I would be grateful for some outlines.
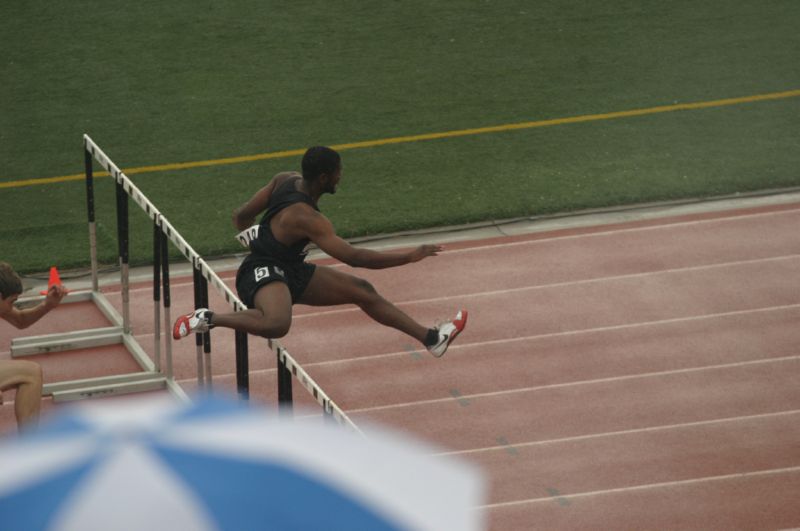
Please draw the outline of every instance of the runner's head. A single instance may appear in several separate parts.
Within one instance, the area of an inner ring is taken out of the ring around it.
[[[310,183],[319,180],[323,186],[323,191],[329,193],[335,193],[341,174],[341,158],[337,151],[330,148],[322,146],[315,146],[308,149],[304,155],[302,161],[302,174],[304,179]]]
[[[21,294],[23,290],[21,279],[11,266],[5,262],[0,262],[0,297],[6,299],[12,296]]]
[[[22,283],[20,278],[10,265],[4,262],[0,262],[0,316],[4,316],[10,313],[14,304],[19,296],[23,292]]]

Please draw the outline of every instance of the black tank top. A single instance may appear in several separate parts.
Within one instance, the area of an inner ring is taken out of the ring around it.
[[[296,173],[284,181],[272,194],[267,205],[267,209],[260,222],[259,236],[250,243],[250,251],[259,257],[271,259],[286,263],[295,263],[302,262],[306,255],[305,248],[310,240],[302,239],[289,246],[283,244],[276,239],[271,230],[271,221],[277,213],[290,206],[297,203],[304,203],[319,211],[310,196],[296,189],[296,184],[303,177]]]

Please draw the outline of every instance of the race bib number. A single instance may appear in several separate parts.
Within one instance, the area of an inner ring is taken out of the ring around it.
[[[270,276],[268,267],[260,267],[255,269],[255,278],[256,282],[260,281],[262,279],[267,278]]]
[[[262,267],[255,268],[254,272],[255,276],[255,281],[258,282],[263,279],[271,277],[279,277],[285,279],[285,275],[284,271],[280,268],[276,266],[266,266]]]
[[[249,248],[250,243],[254,240],[257,239],[260,231],[260,225],[254,225],[239,233],[236,237],[239,242],[246,248]]]

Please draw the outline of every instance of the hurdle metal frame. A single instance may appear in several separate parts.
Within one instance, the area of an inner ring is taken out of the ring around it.
[[[96,396],[166,388],[184,400],[190,400],[173,376],[172,363],[168,240],[172,242],[192,266],[195,307],[208,307],[208,282],[212,284],[234,311],[241,311],[247,308],[206,262],[186,241],[160,212],[89,136],[85,134],[83,138],[91,264],[92,291],[71,293],[63,301],[93,300],[113,325],[106,328],[20,339],[12,347],[12,355],[16,356],[119,343],[125,344],[144,372],[47,384],[43,392],[59,400],[71,400]],[[153,270],[154,332],[153,361],[143,350],[131,334],[130,315],[128,245],[128,201],[130,197],[153,221]],[[118,314],[99,289],[96,225],[94,203],[94,161],[98,162],[115,181],[119,264],[122,301],[122,316]],[[278,401],[282,414],[292,414],[293,401],[292,376],[296,377],[322,407],[323,415],[357,432],[363,433],[305,371],[277,340],[268,339],[266,343],[277,359]],[[242,399],[249,399],[249,363],[247,334],[237,331],[235,335],[237,391]],[[210,332],[196,335],[198,385],[202,388],[210,388],[212,384]],[[162,308],[165,333],[164,349],[166,368],[161,365],[161,312]]]
[[[128,238],[128,198],[121,181],[117,182],[116,192],[119,260],[122,291],[122,316],[118,313],[99,288],[96,229],[94,204],[93,161],[85,139],[84,146],[90,252],[92,267],[92,289],[69,292],[61,304],[92,301],[112,325],[107,327],[80,330],[72,332],[23,337],[12,340],[11,355],[16,358],[37,354],[58,352],[109,345],[122,344],[141,368],[140,372],[48,383],[43,386],[42,394],[53,398],[57,402],[70,401],[96,397],[166,389],[181,400],[188,401],[188,396],[172,376],[171,363],[171,350],[167,341],[167,372],[162,371],[160,359],[160,329],[156,326],[155,341],[155,363],[147,354],[131,333],[129,301]],[[165,321],[169,320],[168,273],[167,264],[157,259],[154,266],[157,270],[164,267],[165,307]],[[156,282],[154,295],[156,320],[158,321],[160,284]],[[166,243],[154,238],[154,249],[165,248]],[[21,302],[39,302],[45,297],[31,297]]]

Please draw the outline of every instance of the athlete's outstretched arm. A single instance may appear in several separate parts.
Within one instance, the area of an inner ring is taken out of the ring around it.
[[[419,261],[427,257],[437,255],[442,249],[437,245],[422,245],[410,250],[381,252],[368,249],[354,247],[336,234],[332,224],[325,216],[317,212],[310,212],[304,218],[302,223],[309,238],[323,251],[329,255],[351,266],[373,269],[380,269],[404,265],[410,263]]]
[[[40,319],[54,308],[59,305],[67,293],[67,289],[60,285],[55,285],[49,287],[45,300],[33,308],[19,309],[12,306],[9,312],[0,316],[18,329],[23,329],[29,327]]]

